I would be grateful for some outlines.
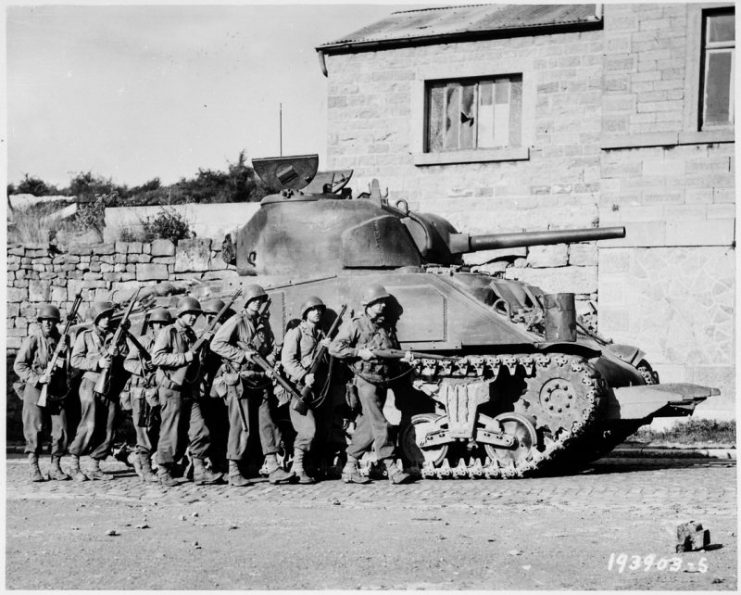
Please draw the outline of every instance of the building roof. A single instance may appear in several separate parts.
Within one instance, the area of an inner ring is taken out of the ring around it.
[[[499,36],[530,29],[575,27],[602,23],[597,4],[547,5],[485,4],[479,5],[442,7],[395,12],[381,20],[366,26],[338,40],[321,45],[316,49],[325,53],[368,50],[384,46],[410,45],[478,38],[499,34]]]

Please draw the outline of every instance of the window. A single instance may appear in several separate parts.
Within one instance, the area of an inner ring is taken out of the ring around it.
[[[714,11],[705,11],[703,15],[703,38],[701,112],[702,117],[701,124],[702,130],[714,127],[732,125],[734,121],[734,71],[735,49],[735,22],[733,9]]]
[[[425,153],[435,153],[469,150],[518,148],[522,146],[522,74],[482,78],[435,81],[428,81],[426,85],[426,128]]]

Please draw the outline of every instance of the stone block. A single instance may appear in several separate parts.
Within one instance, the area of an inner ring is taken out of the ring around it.
[[[101,270],[101,263],[99,262],[91,262],[89,268],[90,271],[94,273],[99,273]]]
[[[175,256],[151,256],[151,262],[156,263],[171,265],[175,265],[176,260]]]
[[[98,272],[85,272],[82,277],[83,280],[90,281],[96,280],[100,279],[100,273]]]
[[[58,276],[52,280],[52,285],[55,286],[59,286],[66,287],[68,280],[66,277]]]
[[[598,264],[598,248],[596,244],[588,244],[581,243],[577,244],[573,244],[569,246],[569,264],[577,266],[594,266]]]
[[[151,242],[151,248],[150,252],[152,256],[175,256],[175,245],[172,241],[165,239],[158,239]]]
[[[101,273],[110,273],[114,271],[114,264],[103,263],[100,265],[100,269]]]
[[[63,255],[56,255],[52,260],[52,264],[56,265],[60,265],[65,263],[65,256]]]
[[[46,271],[40,273],[39,278],[43,280],[48,280],[56,278],[58,275],[57,273],[48,271]]]
[[[162,280],[169,280],[169,274],[166,265],[154,263],[141,263],[135,265],[136,279],[139,281]]]
[[[16,245],[18,246],[9,246],[7,250],[7,254],[10,255],[14,256],[21,257],[25,255],[25,247],[21,245]]]
[[[98,260],[99,263],[112,264],[116,263],[115,262],[115,256],[117,255],[102,255]]]
[[[20,315],[20,307],[18,303],[7,302],[6,307],[6,314],[8,318],[11,318]]]
[[[141,253],[143,254],[133,255],[131,256],[137,256],[138,262],[143,263],[151,262],[153,260],[151,255]]]
[[[125,264],[121,263],[118,263],[114,265],[114,272],[123,272],[127,269],[126,268]]]
[[[100,243],[93,246],[92,253],[98,255],[111,255],[116,253],[115,243]]]
[[[136,277],[135,273],[131,272],[124,272],[119,274],[119,277],[121,281],[130,281],[135,279]]]
[[[28,298],[30,302],[47,302],[50,300],[51,284],[48,280],[31,280],[29,283],[29,287]]]
[[[46,265],[39,263],[34,263],[31,267],[33,271],[39,272],[43,272],[45,270],[44,266]]]
[[[532,268],[549,268],[566,266],[568,262],[568,244],[555,244],[557,245],[537,246],[531,246],[528,251],[527,261]]]
[[[536,268],[521,268],[509,267],[505,273],[505,278],[519,280],[538,286],[548,293],[568,292],[587,295],[597,291],[598,287],[597,266],[585,266],[583,267]]]
[[[6,349],[15,351],[19,350],[22,344],[23,338],[19,337],[12,336],[14,337],[6,336]]]
[[[68,294],[68,290],[66,284],[64,286],[60,286],[54,285],[51,289],[50,298],[51,302],[57,304],[61,302],[66,301]]]
[[[735,240],[734,233],[735,219],[713,219],[711,220],[690,220],[668,221],[666,225],[666,244],[672,246],[730,246]]]
[[[140,287],[140,283],[137,281],[130,280],[128,281],[113,282],[111,285],[111,291],[114,292],[125,295],[131,295]]]
[[[80,257],[76,255],[69,254],[65,254],[67,255],[64,255],[64,263],[67,264],[76,264],[80,262]]]
[[[178,243],[177,249],[175,255],[175,272],[198,271],[206,271],[210,269],[210,255],[211,239],[197,238],[196,239],[182,240]]]
[[[125,254],[118,253],[114,255],[114,264],[125,264],[127,261],[128,256]]]
[[[142,253],[147,254],[151,254],[151,250],[152,248],[151,243],[142,243]]]
[[[88,245],[82,244],[73,244],[68,247],[69,254],[74,255],[88,255],[92,254],[92,247]]]

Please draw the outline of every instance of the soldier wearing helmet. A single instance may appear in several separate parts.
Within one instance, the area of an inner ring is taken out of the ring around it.
[[[13,369],[24,385],[22,396],[23,401],[22,416],[24,436],[26,443],[25,451],[28,455],[32,481],[45,481],[38,464],[44,424],[48,419],[51,427],[51,454],[52,462],[49,473],[49,479],[58,480],[67,480],[71,478],[61,470],[61,458],[67,447],[66,415],[63,399],[54,397],[63,397],[66,392],[67,378],[67,363],[65,357],[60,357],[50,379],[46,374],[48,366],[58,343],[61,339],[56,325],[60,320],[60,311],[52,304],[43,304],[39,307],[37,317],[38,325],[23,342],[14,362]],[[36,406],[44,384],[49,385],[47,405],[43,408]]]
[[[394,317],[389,307],[392,296],[380,284],[373,284],[367,288],[363,298],[363,314],[353,318],[342,326],[329,349],[331,356],[345,360],[351,366],[355,375],[353,381],[362,410],[356,420],[356,429],[347,450],[347,461],[342,477],[346,483],[367,483],[368,479],[360,474],[357,464],[359,458],[373,446],[378,459],[386,466],[389,479],[393,484],[405,483],[411,479],[409,475],[398,470],[394,463],[394,445],[389,434],[390,426],[382,411],[390,384],[396,380],[399,374],[398,367],[394,363],[377,358],[373,349],[399,349]]]
[[[235,486],[246,486],[250,483],[245,476],[243,467],[246,463],[249,432],[249,408],[253,402],[258,409],[259,435],[270,483],[285,483],[294,477],[279,466],[277,458],[281,436],[273,417],[274,397],[270,380],[261,369],[252,362],[252,354],[257,353],[265,358],[272,364],[274,360],[274,337],[267,318],[266,302],[269,296],[260,285],[252,284],[245,288],[246,301],[242,312],[233,316],[222,325],[212,340],[211,350],[225,360],[218,374],[223,379],[229,416],[229,432],[227,450],[227,458],[229,462],[229,483]]]
[[[205,424],[198,400],[200,356],[191,350],[197,339],[193,326],[202,311],[200,303],[194,297],[183,297],[178,304],[176,321],[162,329],[155,339],[152,351],[152,363],[157,366],[156,379],[161,410],[160,434],[157,450],[158,475],[161,483],[168,488],[178,484],[172,475],[173,465],[184,456],[187,446],[192,456],[194,471],[194,481],[198,484],[213,484],[221,481],[221,474],[213,472],[205,466],[204,460],[210,447],[210,434]]]
[[[319,297],[311,296],[301,306],[301,323],[285,332],[281,358],[282,367],[287,377],[298,386],[314,387],[318,384],[314,375],[309,370],[319,346],[327,341],[324,332],[319,325],[327,307]],[[294,451],[292,471],[298,478],[298,482],[304,484],[314,483],[314,479],[305,471],[304,460],[306,453],[310,450],[316,434],[316,423],[314,411],[311,407],[302,415],[291,405],[290,410],[290,418],[296,434],[294,442]]]
[[[146,351],[146,355],[130,340],[128,355],[124,362],[124,368],[131,373],[130,388],[132,399],[132,416],[137,439],[134,466],[138,476],[144,481],[157,483],[158,479],[152,470],[151,455],[156,452],[160,423],[160,408],[155,376],[155,368],[151,360],[152,347],[157,336],[164,327],[172,323],[172,316],[166,308],[158,308],[151,311],[146,318],[144,334],[137,338],[138,342]]]
[[[211,350],[209,341],[203,348],[203,359],[201,383],[199,389],[201,410],[212,438],[209,457],[214,465],[221,471],[226,471],[227,438],[229,433],[228,414],[225,402],[214,390],[213,384],[222,362],[222,358]],[[203,314],[206,320],[206,328],[208,328],[225,305],[224,301],[220,299],[212,299],[203,303]],[[224,322],[236,313],[229,307],[220,318],[212,332],[211,338]]]
[[[92,321],[92,327],[79,333],[75,341],[71,357],[71,365],[83,372],[79,393],[81,408],[81,417],[73,440],[69,448],[72,459],[71,474],[76,481],[95,480],[110,480],[113,476],[100,470],[100,464],[110,453],[114,435],[114,422],[118,395],[123,387],[122,353],[118,353],[112,358],[108,352],[114,334],[111,322],[115,307],[113,303],[108,301],[96,301],[91,306],[90,317]],[[94,389],[102,370],[111,368],[111,380],[107,394],[97,394]],[[78,457],[89,454],[92,460],[92,467],[86,474],[81,471]]]

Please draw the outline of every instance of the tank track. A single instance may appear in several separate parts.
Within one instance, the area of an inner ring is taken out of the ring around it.
[[[502,465],[488,457],[461,458],[456,462],[447,458],[436,466],[427,461],[419,471],[423,478],[520,478],[555,470],[570,459],[571,451],[599,420],[599,412],[607,386],[595,368],[584,357],[559,353],[468,356],[446,360],[423,360],[415,362],[415,380],[428,385],[441,384],[445,378],[469,378],[473,381],[491,381],[495,383],[494,402],[502,412],[511,411],[531,420],[537,434],[537,445],[532,448],[525,459],[514,464]]]

